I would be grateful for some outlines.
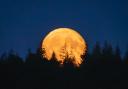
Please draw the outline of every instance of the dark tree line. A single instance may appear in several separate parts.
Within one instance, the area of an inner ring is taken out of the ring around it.
[[[128,89],[128,49],[124,57],[121,57],[121,53],[119,48],[118,46],[114,49],[111,44],[105,43],[103,47],[102,48],[98,42],[97,42],[93,49],[91,53],[88,52],[86,56],[84,61],[79,68],[75,67],[71,62],[67,60],[64,64],[65,65],[59,65],[59,64],[55,59],[55,54],[53,54],[52,61],[47,61],[46,59],[42,58],[40,49],[37,49],[37,53],[33,53],[29,50],[25,61],[16,53],[13,51],[11,51],[7,54],[5,53],[1,55],[0,60],[0,89]]]

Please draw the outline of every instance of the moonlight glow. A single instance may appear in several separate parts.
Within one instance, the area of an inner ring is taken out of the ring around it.
[[[82,37],[79,33],[71,29],[67,28],[60,28],[56,29],[50,32],[44,39],[41,45],[41,49],[45,52],[41,55],[44,57],[48,60],[51,60],[53,53],[55,54],[56,60],[57,61],[61,64],[62,64],[66,61],[64,60],[69,60],[71,62],[76,66],[78,66],[82,63],[83,59],[82,60],[82,55],[86,55],[85,54],[87,50],[87,46],[86,43]]]

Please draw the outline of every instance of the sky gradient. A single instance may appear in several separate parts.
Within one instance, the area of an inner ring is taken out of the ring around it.
[[[128,1],[126,0],[1,0],[0,3],[0,54],[7,52],[12,49],[18,53],[23,57],[27,54],[27,50],[30,48],[34,53],[37,48],[38,48],[41,41],[46,34],[50,31],[56,28],[62,27],[66,27],[74,29],[80,33],[81,33],[87,42],[90,50],[93,46],[98,40],[102,45],[106,40],[110,43],[115,47],[117,44],[121,48],[122,54],[126,50],[128,43]]]

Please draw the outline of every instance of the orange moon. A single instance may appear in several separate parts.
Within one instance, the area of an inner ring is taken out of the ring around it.
[[[85,41],[81,35],[79,33],[72,29],[68,28],[59,28],[54,30],[50,32],[49,32],[43,40],[41,46],[41,50],[45,52],[41,55],[48,60],[51,60],[53,53],[55,54],[56,60],[57,61],[61,64],[62,64],[67,60],[68,60],[74,64],[76,66],[80,66],[80,65],[82,62],[83,61],[82,56],[85,55],[85,54],[87,50],[87,46]]]

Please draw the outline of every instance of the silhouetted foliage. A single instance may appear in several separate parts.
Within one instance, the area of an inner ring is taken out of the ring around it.
[[[90,57],[89,64],[101,64],[102,60],[101,59],[102,52],[101,54],[101,48],[99,43],[98,41],[94,47],[93,51],[92,52],[92,56]]]
[[[121,52],[119,47],[117,45],[114,55],[114,60],[115,62],[113,63],[117,64],[121,64],[122,63],[121,58]]]
[[[113,49],[110,43],[109,45],[107,42],[105,42],[102,52],[103,52],[102,55],[102,61],[103,59],[102,63],[105,64],[113,64],[114,62],[113,57],[114,53],[113,55]]]
[[[87,52],[85,59],[79,68],[75,67],[71,61],[67,59],[62,66],[60,63],[56,61],[56,58],[55,53],[53,53],[51,61],[49,61],[42,57],[42,56],[45,51],[45,50],[42,51],[39,47],[35,53],[33,53],[29,48],[26,58],[25,63],[23,60],[18,54],[13,51],[10,51],[7,55],[7,53],[2,54],[0,58],[0,89],[127,89],[128,87],[127,83],[128,81],[128,69],[127,71],[128,65],[128,49],[127,51],[124,58],[122,59],[120,50],[118,45],[114,51],[112,45],[106,42],[105,43],[103,47],[103,49],[100,45],[98,41],[93,49],[91,53]]]
[[[128,64],[128,48],[127,50],[124,57],[124,64]]]

